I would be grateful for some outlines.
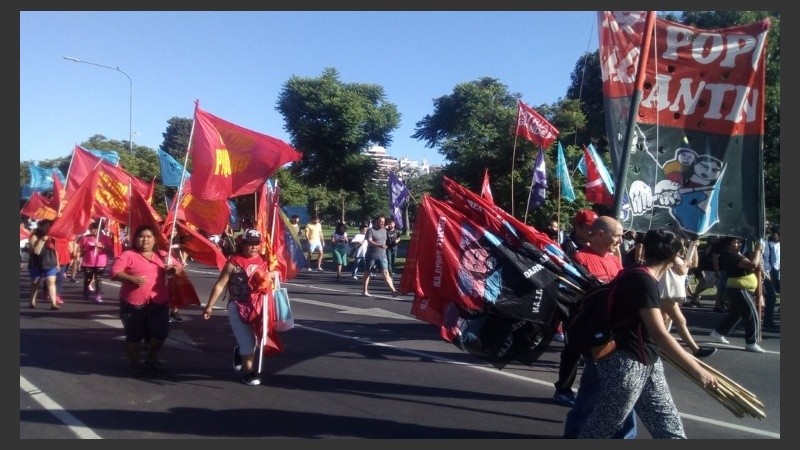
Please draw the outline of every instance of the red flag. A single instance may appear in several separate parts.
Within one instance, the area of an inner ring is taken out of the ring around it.
[[[203,230],[209,234],[221,234],[225,228],[229,220],[230,214],[230,208],[226,199],[218,200],[205,200],[195,196],[189,183],[186,183],[178,207],[177,219],[184,220],[198,229]],[[171,216],[174,212],[174,207],[168,212]],[[172,220],[170,216],[167,220]]]
[[[584,159],[586,167],[586,180],[585,191],[586,199],[591,202],[596,204],[613,205],[614,200],[611,194],[606,187],[603,181],[597,166],[598,162],[592,157],[592,154],[584,144],[583,148],[584,154]]]
[[[481,192],[481,197],[485,198],[490,203],[494,204],[492,192],[490,186],[488,169],[485,169],[482,185]]]
[[[52,175],[53,183],[53,195],[48,206],[56,212],[56,216],[58,216],[62,210],[65,205],[65,190],[63,185],[60,180],[60,177],[56,175],[55,170]]]
[[[131,238],[133,238],[138,227],[142,225],[149,225],[153,228],[157,246],[158,249],[165,251],[170,251],[170,242],[164,234],[161,227],[158,222],[160,218],[158,214],[139,191],[134,190],[131,194],[130,203],[130,220],[128,224]]]
[[[54,223],[51,229],[50,234],[56,237],[71,238],[84,232],[87,228],[92,219],[93,215],[94,198],[97,186],[99,176],[99,172],[95,170],[89,173],[82,184],[80,184],[70,197],[61,214]]]
[[[25,215],[35,220],[48,219],[52,220],[56,218],[56,211],[49,205],[51,201],[38,192],[33,192],[28,200],[21,210],[20,213]]]
[[[516,135],[521,136],[542,148],[548,148],[557,137],[560,132],[542,116],[529,106],[518,100],[518,117],[516,131]]]
[[[175,225],[182,247],[193,260],[209,265],[214,266],[221,270],[227,260],[219,247],[191,227],[179,220]],[[172,227],[172,222],[166,222],[163,229],[167,229]]]
[[[131,187],[145,197],[150,189],[150,184],[129,174],[123,169],[87,151],[80,146],[76,146],[74,150],[67,181],[67,201],[71,198],[76,189],[85,183],[88,175],[95,171],[100,172],[96,182],[94,211],[96,215],[115,219],[124,223],[128,222],[127,212],[129,207],[128,198]]]
[[[279,168],[285,164],[300,159],[303,155],[288,144],[276,138],[253,131],[223,120],[202,110],[196,104],[194,128],[190,150],[192,157],[193,172],[190,178],[194,194],[199,198],[207,200],[225,200],[232,197],[256,192],[266,180]]]
[[[258,204],[256,214],[256,220],[255,229],[261,234],[264,242],[261,249],[261,254],[268,258],[268,271],[280,270],[281,274],[281,280],[285,279],[285,270],[281,270],[278,256],[274,244],[275,235],[272,232],[272,219],[274,211],[273,209],[277,193],[270,190],[267,183],[263,183],[258,199]]]

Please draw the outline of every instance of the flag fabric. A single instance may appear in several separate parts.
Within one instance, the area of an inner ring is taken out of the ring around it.
[[[95,199],[97,191],[97,186],[101,171],[93,170],[84,178],[84,182],[80,184],[69,198],[60,215],[55,221],[49,233],[55,237],[66,238],[70,239],[77,235],[85,232],[94,215]]]
[[[139,192],[146,199],[151,188],[151,183],[142,180],[129,174],[122,168],[114,165],[77,145],[74,150],[66,183],[66,198],[69,202],[77,189],[84,184],[91,173],[97,172],[99,175],[97,179],[94,211],[96,215],[114,219],[124,223],[128,223],[128,199],[131,188]]]
[[[119,155],[117,151],[109,150],[85,149],[90,153],[95,156],[106,161],[115,166],[119,166]]]
[[[556,177],[559,181],[560,185],[560,193],[561,197],[568,201],[573,202],[576,198],[567,166],[563,148],[561,142],[557,142],[557,149]]]
[[[29,188],[26,192],[31,193],[35,191],[41,192],[53,190],[53,176],[58,177],[62,184],[66,182],[65,177],[57,167],[49,168],[43,168],[33,164],[28,165],[30,178],[27,186]]]
[[[389,207],[390,213],[393,218],[398,229],[405,229],[405,223],[403,220],[402,209],[406,204],[410,196],[410,193],[405,184],[390,170],[388,176],[389,200]]]
[[[217,234],[222,234],[226,227],[230,213],[229,205],[227,200],[205,200],[197,197],[193,194],[190,181],[184,182],[184,188],[177,207],[177,219],[184,220],[196,228],[205,232],[210,235]],[[172,198],[166,221],[173,220],[176,210],[174,203],[175,197]]]
[[[238,222],[238,214],[237,207],[235,202],[229,199],[228,202],[228,206],[230,210],[229,223],[232,227],[236,225]]]
[[[517,121],[516,134],[522,137],[544,149],[549,147],[559,134],[559,131],[542,116],[533,109],[518,99],[518,117]]]
[[[159,149],[158,152],[162,183],[166,187],[180,187],[182,179],[188,178],[189,174],[185,170],[183,165],[176,160],[168,153]]]
[[[182,247],[193,260],[208,265],[216,267],[220,271],[225,264],[227,259],[219,247],[183,221],[180,220],[175,223],[176,236],[181,242]],[[163,230],[167,230],[172,229],[172,221],[164,223]]]
[[[130,211],[128,224],[130,232],[130,236],[133,236],[139,226],[148,225],[153,227],[157,248],[166,252],[170,252],[171,247],[171,243],[160,224],[161,217],[153,208],[141,193],[137,191],[132,191],[130,199]]]
[[[535,163],[533,167],[531,189],[529,196],[529,207],[534,208],[541,206],[546,201],[546,195],[547,181],[544,154],[544,150],[540,148]]]
[[[53,194],[48,206],[55,211],[56,216],[58,216],[62,210],[65,203],[65,190],[64,186],[62,182],[56,174],[55,170],[52,174]]]
[[[481,194],[480,192],[481,197],[485,198],[490,203],[494,204],[493,196],[492,193],[489,180],[489,174],[488,169],[485,169],[481,189]]]
[[[56,210],[50,206],[50,199],[47,198],[39,192],[33,192],[21,210],[20,213],[29,217],[35,220],[48,219],[52,220],[56,218]]]
[[[602,160],[599,156],[595,160],[596,153],[592,153],[584,144],[584,159],[586,163],[587,172],[585,188],[586,199],[593,203],[607,205],[613,205],[614,201],[612,194],[608,189],[601,175],[600,167],[604,167]]]
[[[583,154],[582,154],[577,164],[577,169],[585,176],[583,177],[587,176],[587,173],[585,159]]]
[[[615,189],[614,179],[606,167],[604,161],[595,148],[593,144],[589,143],[586,147],[595,167],[596,168],[601,179],[608,192],[613,196]]]
[[[686,233],[738,236],[745,238],[760,238],[764,232],[763,154],[765,118],[765,64],[768,35],[772,24],[769,18],[750,23],[710,31],[656,18],[653,39],[644,74],[645,84],[653,87],[643,91],[632,133],[633,139],[626,176],[626,185],[618,187],[617,194],[627,193],[631,208],[631,228],[637,231],[677,227]],[[634,96],[636,73],[645,24],[646,11],[598,11],[598,22],[604,105],[614,172],[619,173],[628,127],[627,118]]]
[[[233,197],[257,192],[266,180],[279,168],[287,163],[299,160],[303,155],[288,144],[276,138],[250,130],[226,121],[202,110],[196,104],[193,133],[190,148],[193,166],[193,173],[190,179],[195,197],[206,200],[223,200]]]

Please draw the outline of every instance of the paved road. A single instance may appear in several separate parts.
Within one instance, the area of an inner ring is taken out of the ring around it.
[[[244,386],[231,367],[233,340],[224,310],[216,311],[211,320],[203,321],[200,306],[185,309],[182,323],[174,323],[163,353],[167,370],[134,378],[129,377],[115,301],[98,304],[80,299],[80,284],[65,283],[65,305],[59,310],[28,308],[28,276],[20,271],[20,438],[172,439],[177,438],[464,438],[559,439],[567,409],[551,401],[561,345],[555,342],[533,366],[509,365],[501,371],[485,364],[439,338],[437,329],[410,316],[411,297],[392,298],[382,280],[373,279],[370,290],[376,297],[359,297],[360,285],[350,278],[337,282],[333,273],[302,273],[288,284],[297,327],[281,335],[285,351],[264,361],[262,386]],[[741,329],[706,362],[754,392],[766,406],[767,419],[737,418],[675,369],[667,364],[667,377],[690,439],[780,439],[780,335],[766,333],[762,344],[768,354],[745,353]],[[704,336],[721,316],[705,307],[684,310],[695,336]],[[213,268],[193,266],[188,270],[204,303],[217,274]],[[116,299],[118,284],[105,282],[106,298]],[[649,434],[641,427],[639,438],[648,440]]]

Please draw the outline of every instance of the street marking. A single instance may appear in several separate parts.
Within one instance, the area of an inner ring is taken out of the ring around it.
[[[360,315],[376,317],[389,318],[400,320],[418,321],[418,319],[400,314],[394,313],[390,311],[375,307],[371,308],[361,308],[351,307],[335,304],[312,300],[294,297],[289,301],[337,309],[342,313],[347,314]]]
[[[350,336],[330,331],[298,324],[296,323],[296,327],[345,339],[358,341],[368,345],[380,347],[391,348],[400,352],[405,353],[443,363],[457,365],[474,369],[531,383],[552,387],[552,383],[545,381],[536,379],[499,370],[493,367],[458,361],[447,358],[441,356],[404,348],[391,344],[376,342],[369,339],[356,336]],[[780,438],[780,434],[776,433],[744,426],[737,424],[717,420],[685,413],[679,413],[681,417],[687,419],[719,426],[758,435],[776,438]]]
[[[27,380],[24,376],[20,375],[20,388],[46,410],[52,414],[68,427],[78,438],[85,439],[103,439],[98,435],[62,407],[48,396],[44,392]]]

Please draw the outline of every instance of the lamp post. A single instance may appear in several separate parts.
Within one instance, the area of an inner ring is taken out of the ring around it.
[[[64,56],[63,58],[74,62],[83,63],[105,68],[116,71],[126,76],[129,82],[129,148],[131,153],[133,152],[132,131],[132,79],[127,73],[123,71],[118,67],[113,67],[100,64],[75,58],[69,57]]]

